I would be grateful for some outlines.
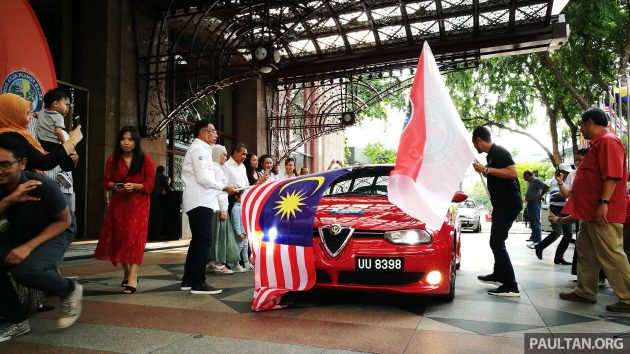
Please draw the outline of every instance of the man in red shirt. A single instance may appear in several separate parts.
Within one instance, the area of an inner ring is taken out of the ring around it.
[[[580,126],[583,137],[589,141],[590,149],[577,171],[573,185],[571,196],[562,212],[580,220],[580,229],[578,234],[576,247],[579,254],[577,269],[578,281],[575,291],[558,294],[563,300],[595,303],[597,298],[598,284],[598,274],[601,267],[608,279],[611,287],[619,297],[619,302],[606,307],[607,311],[630,312],[630,266],[623,249],[623,226],[626,216],[627,192],[626,182],[627,178],[627,167],[625,161],[625,149],[621,140],[607,130],[608,118],[603,110],[596,108],[591,108],[582,113]]]

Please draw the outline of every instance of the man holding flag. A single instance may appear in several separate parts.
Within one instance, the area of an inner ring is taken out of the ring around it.
[[[494,272],[484,276],[478,276],[479,280],[484,283],[498,285],[496,289],[487,291],[491,295],[509,297],[516,297],[520,296],[511,261],[505,245],[509,230],[522,208],[520,188],[517,176],[517,170],[510,153],[504,148],[493,143],[491,138],[491,134],[488,128],[481,126],[473,130],[472,141],[474,146],[478,153],[487,152],[487,166],[475,160],[473,164],[475,171],[481,173],[487,178],[490,197],[493,208],[492,215],[492,223],[490,237],[490,246],[494,255]]]

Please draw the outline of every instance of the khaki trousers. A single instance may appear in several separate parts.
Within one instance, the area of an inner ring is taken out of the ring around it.
[[[596,301],[598,289],[598,274],[601,268],[604,272],[612,288],[622,302],[630,304],[630,265],[623,248],[623,225],[619,223],[610,223],[605,226],[599,226],[595,221],[581,221],[576,243],[576,247],[579,255],[577,269],[578,283],[575,289],[575,294]]]

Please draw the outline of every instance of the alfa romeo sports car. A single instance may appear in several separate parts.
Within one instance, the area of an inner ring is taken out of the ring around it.
[[[425,224],[408,215],[389,202],[387,196],[387,181],[393,165],[356,167],[348,174],[341,177],[331,184],[320,201],[314,222],[313,241],[317,277],[315,286],[322,288],[435,295],[446,301],[454,299],[456,274],[460,260],[460,226],[452,210],[446,211],[443,225],[440,230],[428,229]],[[461,202],[468,197],[459,191],[453,198],[453,202]]]

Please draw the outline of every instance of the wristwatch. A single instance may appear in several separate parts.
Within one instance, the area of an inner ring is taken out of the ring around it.
[[[603,199],[604,198],[599,198],[598,200],[598,204],[601,205],[607,205],[609,204],[609,200]]]

